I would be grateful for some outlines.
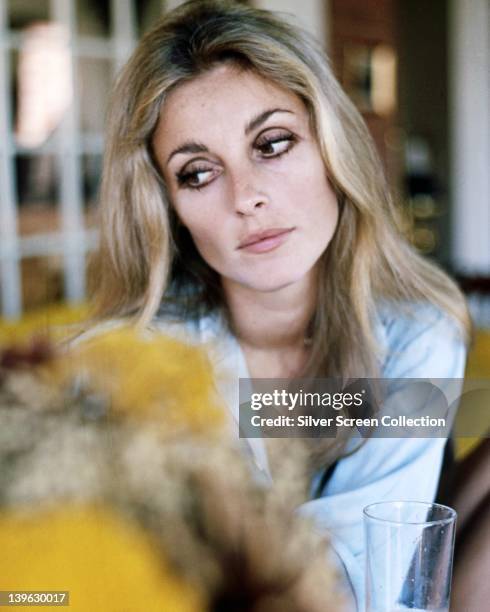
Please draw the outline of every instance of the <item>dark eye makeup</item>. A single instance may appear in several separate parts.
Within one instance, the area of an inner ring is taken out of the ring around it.
[[[259,134],[253,144],[253,148],[258,151],[263,159],[276,159],[284,155],[290,151],[299,139],[292,133],[283,129],[273,128]],[[197,159],[187,163],[176,175],[178,187],[198,190],[209,184],[213,179],[215,174],[219,174],[219,169],[213,164],[202,159],[197,161]]]
[[[199,180],[199,175],[204,174],[204,175],[213,173],[213,169],[208,165],[199,165],[199,162],[195,161],[177,173],[176,176],[179,187],[195,189],[199,189],[207,183],[205,178],[203,182]]]
[[[288,152],[297,140],[296,136],[289,132],[285,132],[277,131],[279,132],[261,134],[257,139],[254,146],[261,152],[264,157],[278,157]]]

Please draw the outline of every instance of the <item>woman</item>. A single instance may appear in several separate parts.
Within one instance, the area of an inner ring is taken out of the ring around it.
[[[464,300],[455,285],[440,269],[421,258],[397,232],[394,209],[372,141],[361,118],[336,81],[323,54],[306,33],[267,12],[224,1],[189,2],[167,15],[142,41],[119,78],[112,98],[101,197],[102,220],[100,249],[96,261],[95,293],[99,319],[132,318],[136,323],[184,333],[196,341],[214,341],[214,364],[242,377],[305,377],[462,378],[470,325]],[[436,492],[445,439],[371,439],[361,445],[353,438],[312,444],[312,489],[318,497],[302,505],[320,527],[330,530],[360,608],[363,598],[362,507],[377,500],[407,498],[432,501]],[[252,448],[257,464],[268,473],[268,458],[264,446],[253,441]],[[236,417],[237,403],[232,385],[229,408]]]

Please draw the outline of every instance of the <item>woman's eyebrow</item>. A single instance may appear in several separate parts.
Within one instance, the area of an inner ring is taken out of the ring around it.
[[[203,144],[193,141],[189,141],[184,143],[173,151],[169,156],[167,160],[166,166],[174,156],[178,154],[193,153],[209,152],[208,148]]]
[[[274,108],[262,112],[248,122],[245,128],[245,135],[248,135],[250,132],[259,127],[271,116],[276,113],[287,113],[294,114],[293,111],[280,108]],[[209,149],[203,144],[193,141],[189,141],[184,143],[173,151],[169,156],[166,163],[166,166],[174,156],[178,154],[194,153],[209,152]]]
[[[272,115],[276,113],[289,113],[294,114],[293,111],[285,109],[279,108],[275,108],[264,111],[252,119],[248,122],[245,128],[245,135],[248,135],[250,132],[259,127]]]

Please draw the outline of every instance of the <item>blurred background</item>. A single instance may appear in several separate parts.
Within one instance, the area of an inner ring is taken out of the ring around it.
[[[490,327],[490,3],[484,0],[258,0],[249,4],[290,13],[316,35],[330,55],[337,76],[366,119],[382,155],[391,184],[405,214],[405,229],[417,248],[454,275],[468,295],[475,319],[480,329]],[[181,3],[173,0],[0,0],[0,233],[1,315],[6,322],[52,305],[82,304],[85,298],[87,254],[98,244],[94,217],[104,144],[105,113],[111,81],[143,33],[166,11]]]

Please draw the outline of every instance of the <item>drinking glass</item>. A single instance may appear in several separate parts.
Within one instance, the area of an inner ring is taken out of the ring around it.
[[[366,543],[366,612],[393,612],[402,610],[449,612],[449,606],[455,531],[456,513],[453,509],[439,504],[410,501],[395,501],[371,504],[364,509],[364,519]]]

